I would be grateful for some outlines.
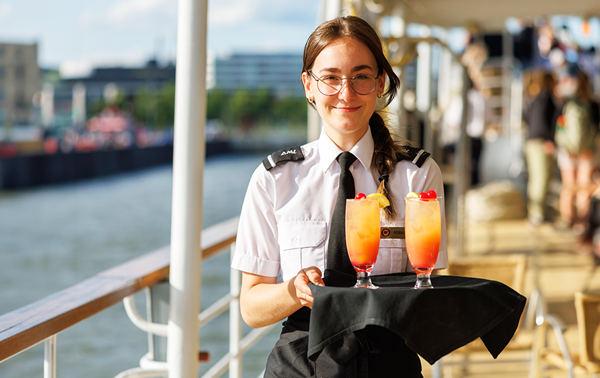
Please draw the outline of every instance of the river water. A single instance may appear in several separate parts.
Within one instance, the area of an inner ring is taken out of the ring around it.
[[[129,174],[75,183],[20,191],[0,192],[0,316],[66,288],[109,268],[169,244],[170,236],[172,177],[172,167],[160,167]],[[130,323],[122,304],[118,304],[80,323],[58,335],[57,344],[57,375],[62,378],[110,378],[127,369],[139,366],[139,360],[148,350],[147,335]],[[248,180],[253,171],[263,158],[264,154],[234,154],[206,159],[204,185],[204,228],[239,215]],[[202,310],[229,291],[229,253],[204,262],[201,301]],[[0,378],[33,378],[43,376],[43,346],[39,345],[0,364]],[[228,313],[211,322],[200,334],[201,349],[211,352],[211,362],[200,366],[200,375],[227,352],[229,336],[228,329]],[[264,368],[266,357],[279,335],[276,328],[244,358],[244,378],[257,377]],[[144,313],[143,294],[138,294],[139,310]]]

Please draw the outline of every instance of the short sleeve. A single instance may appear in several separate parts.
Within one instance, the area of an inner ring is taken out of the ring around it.
[[[236,248],[232,264],[233,268],[249,273],[271,277],[277,277],[280,270],[280,261],[276,219],[273,205],[275,189],[273,177],[260,165],[253,174],[248,187],[241,211],[236,243]]]

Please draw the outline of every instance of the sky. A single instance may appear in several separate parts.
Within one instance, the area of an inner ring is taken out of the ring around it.
[[[95,66],[113,66],[117,65],[140,66],[153,57],[162,63],[175,59],[177,32],[177,0],[0,0],[0,42],[38,44],[38,61],[42,68],[58,68],[64,76],[79,76],[88,72]],[[207,46],[210,53],[221,55],[237,52],[294,52],[301,53],[306,40],[317,24],[320,0],[209,0]]]

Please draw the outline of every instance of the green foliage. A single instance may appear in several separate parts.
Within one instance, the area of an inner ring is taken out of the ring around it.
[[[219,119],[224,120],[226,116],[227,110],[228,105],[229,107],[229,95],[222,89],[215,89],[208,92],[207,97],[207,113],[206,115],[207,119]]]
[[[109,104],[104,98],[92,104],[89,109],[89,117],[96,116],[102,112],[108,105],[115,105],[123,111],[128,111],[128,103],[127,99],[125,95],[122,91],[119,91],[114,101]]]
[[[291,97],[275,98],[269,89],[260,89],[254,90],[242,89],[231,92],[220,89],[213,89],[207,93],[207,119],[218,119],[227,125],[232,126],[253,127],[260,123],[274,123],[301,124],[306,122],[307,116],[307,106],[304,97]],[[140,88],[136,93],[133,99],[128,101],[122,92],[119,92],[114,104],[126,113],[130,113],[135,120],[148,127],[157,129],[170,128],[174,125],[175,103],[175,83],[173,82],[164,86],[158,91],[149,87]],[[97,115],[108,105],[104,99],[91,105],[89,110],[90,116]]]
[[[305,123],[307,118],[307,106],[304,98],[294,97],[290,96],[281,98],[275,98],[270,90],[266,89],[248,90],[250,89],[241,89],[228,93],[222,89],[214,89],[208,92],[207,99],[207,119],[219,119],[228,125],[235,126],[251,127],[259,123],[281,122],[288,123]]]
[[[273,109],[273,118],[280,120],[286,120],[292,123],[307,123],[307,105],[305,97],[284,97],[275,102],[275,105]]]
[[[160,90],[156,91],[150,88],[146,87],[139,89],[136,94],[134,100],[133,112],[132,117],[148,127],[159,129],[169,128],[173,126],[174,122],[175,106],[175,82],[164,85]]]

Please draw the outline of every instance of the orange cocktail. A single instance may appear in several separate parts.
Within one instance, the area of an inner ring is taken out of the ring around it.
[[[356,287],[378,288],[371,283],[370,274],[373,267],[377,259],[380,239],[380,221],[379,204],[376,200],[368,199],[348,199],[346,203],[346,242],[349,256],[352,264],[357,272],[358,278]]]
[[[431,288],[430,275],[435,266],[439,251],[441,235],[441,225],[440,204],[438,200],[434,198],[427,199],[415,197],[407,197],[405,200],[406,207],[405,220],[405,236],[407,252],[411,265],[417,274],[417,283],[414,288]]]

